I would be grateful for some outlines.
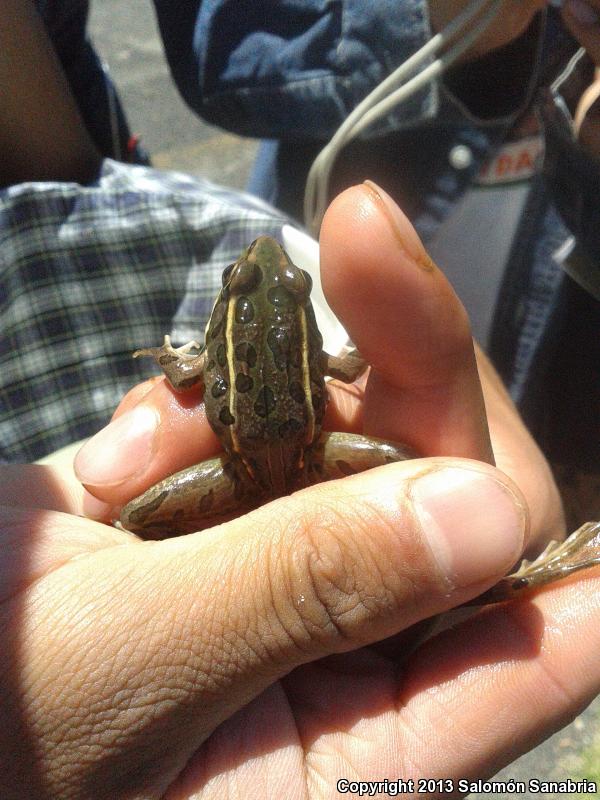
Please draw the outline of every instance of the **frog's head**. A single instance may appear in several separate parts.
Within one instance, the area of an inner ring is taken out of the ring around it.
[[[262,291],[274,290],[280,287],[290,293],[297,304],[304,305],[309,298],[312,287],[312,278],[307,272],[294,265],[285,250],[274,238],[265,235],[258,238],[244,251],[236,262],[225,269],[222,279],[224,299],[234,296],[255,294]]]

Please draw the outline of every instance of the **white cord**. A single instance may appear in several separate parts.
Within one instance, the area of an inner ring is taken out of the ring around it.
[[[329,176],[339,150],[362,130],[381,116],[387,114],[394,105],[407,99],[429,82],[435,79],[457,59],[476,39],[490,23],[498,11],[502,0],[472,0],[469,6],[444,29],[393,73],[357,106],[315,160],[308,177],[305,193],[305,222],[316,234],[326,207]],[[445,46],[470,24],[477,15],[487,6],[487,13],[470,32],[443,58],[430,65],[406,84],[391,94],[391,90],[403,80],[432,54]],[[368,111],[367,121],[363,123],[363,117]]]
[[[329,178],[335,159],[343,146],[375,121],[385,115],[396,105],[403,102],[438,77],[466,51],[489,25],[498,13],[503,0],[472,0],[465,10],[452,21],[444,30],[437,34],[422,48],[399,67],[370,93],[352,112],[336,132],[330,141],[317,156],[308,175],[305,192],[304,209],[305,225],[317,236],[326,206]],[[414,76],[415,71],[433,55],[445,48],[461,33],[465,33],[455,45],[439,58]],[[481,12],[485,12],[471,29],[467,30],[472,22]],[[412,74],[412,79],[405,81]]]

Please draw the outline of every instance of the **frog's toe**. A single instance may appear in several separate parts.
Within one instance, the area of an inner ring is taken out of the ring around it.
[[[202,346],[200,343],[195,340],[192,340],[176,348],[172,347],[170,341],[168,343],[168,347],[169,351],[181,356],[191,359],[195,358],[198,354],[191,354],[190,351],[193,350],[201,350]],[[165,342],[165,348],[167,346]]]
[[[161,347],[156,347],[139,349],[133,352],[132,356],[133,358],[144,357],[148,356],[153,358],[157,361],[162,353],[164,352],[162,345]]]
[[[523,560],[518,570],[504,578],[484,594],[474,600],[471,604],[478,605],[503,601],[518,596],[528,590],[537,588],[561,579],[578,571],[600,564],[600,521],[586,523],[572,534],[563,542],[551,541],[542,554],[532,561]]]

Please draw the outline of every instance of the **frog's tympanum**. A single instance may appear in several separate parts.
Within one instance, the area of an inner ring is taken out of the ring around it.
[[[264,235],[251,244],[236,262],[225,269],[220,290],[206,328],[204,348],[194,341],[175,349],[167,336],[162,347],[143,349],[133,354],[153,357],[177,392],[203,386],[207,419],[223,445],[225,453],[167,477],[122,508],[120,526],[150,539],[192,532],[312,484],[340,477],[415,456],[406,446],[348,433],[322,432],[321,427],[328,397],[324,376],[330,376],[350,384],[367,368],[356,349],[339,358],[324,353],[310,298],[312,282],[310,275],[293,264],[284,249],[273,239]],[[516,573],[506,577],[480,600],[494,603],[600,562],[600,523],[588,523],[561,544],[554,543],[533,563],[524,562]]]

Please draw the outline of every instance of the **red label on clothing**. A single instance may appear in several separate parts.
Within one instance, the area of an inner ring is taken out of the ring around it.
[[[544,145],[542,136],[532,136],[517,141],[504,144],[491,160],[485,163],[476,180],[481,185],[495,185],[514,182],[528,179],[540,169],[543,157]]]

